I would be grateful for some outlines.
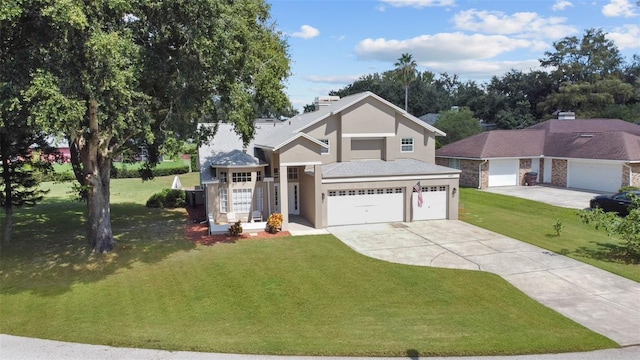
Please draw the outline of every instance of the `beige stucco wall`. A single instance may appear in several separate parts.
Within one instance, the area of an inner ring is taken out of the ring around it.
[[[556,186],[565,187],[567,186],[567,168],[568,164],[567,160],[561,159],[552,159],[552,175],[551,184]]]
[[[385,147],[385,143],[384,139],[367,139],[351,138],[351,160],[366,159],[382,159]]]
[[[299,137],[279,150],[279,158],[280,164],[295,163],[317,163],[321,162],[321,157],[320,153],[321,145],[317,144],[306,138],[302,137]]]
[[[387,157],[389,160],[402,159],[415,159],[431,163],[435,163],[435,134],[416,123],[403,117],[402,115],[398,114],[396,120],[396,136],[388,138],[388,144]],[[402,138],[414,138],[414,152],[401,152],[401,144]]]
[[[341,128],[343,134],[378,134],[383,135],[395,132],[395,110],[388,106],[373,98],[366,98],[366,99],[342,111],[341,118],[342,116]]]
[[[227,171],[227,182],[213,182],[204,184],[205,191],[206,211],[213,216],[216,221],[222,223],[227,221],[226,213],[221,212],[219,192],[222,187],[227,188],[228,206],[228,212],[236,212],[237,218],[245,222],[249,220],[250,212],[238,212],[233,209],[233,189],[252,189],[253,196],[251,209],[255,211],[257,204],[257,188],[262,187],[263,216],[268,216],[267,211],[268,207],[267,200],[267,188],[264,182],[257,180],[257,171],[261,171],[262,176],[265,176],[265,169],[261,167],[259,168],[221,168],[222,171]],[[248,182],[232,182],[232,172],[252,172],[252,181]]]
[[[332,163],[338,161],[338,156],[340,145],[339,141],[341,139],[339,131],[340,117],[337,115],[333,115],[313,125],[305,130],[305,133],[316,139],[329,139],[329,154],[322,154],[320,158],[323,164]]]

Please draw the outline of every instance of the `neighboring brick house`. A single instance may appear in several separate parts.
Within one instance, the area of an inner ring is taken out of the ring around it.
[[[369,91],[342,98],[332,97],[318,105],[316,111],[299,115],[283,122],[257,123],[255,137],[245,148],[230,124],[200,124],[200,126],[218,126],[216,135],[211,142],[200,147],[198,152],[202,187],[205,192],[206,211],[212,223],[223,223],[234,217],[247,221],[255,210],[265,219],[270,213],[281,212],[284,218],[283,229],[287,229],[290,215],[302,216],[317,229],[336,225],[438,219],[457,219],[458,209],[457,189],[460,170],[435,165],[435,137],[446,134]],[[421,185],[423,204],[417,207],[417,194],[414,189],[417,184]]]
[[[531,172],[537,173],[536,183],[543,183],[563,187],[610,192],[615,192],[623,186],[640,186],[640,125],[616,119],[551,119],[522,130],[496,130],[475,135],[444,146],[436,151],[436,164],[462,169],[460,186],[483,188],[498,186],[518,186],[527,185],[525,174]]]

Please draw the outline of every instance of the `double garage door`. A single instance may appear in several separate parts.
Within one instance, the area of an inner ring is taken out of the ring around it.
[[[619,164],[603,163],[569,160],[568,165],[568,174],[567,181],[568,187],[580,189],[613,192],[617,192],[621,185],[622,181],[622,166]]]
[[[328,191],[327,212],[328,226],[391,222],[404,222],[404,202],[405,196],[403,188],[385,188],[381,189],[333,190]],[[423,207],[417,207],[417,194],[413,193],[413,220],[446,219],[446,187],[440,186],[438,187],[423,187]]]

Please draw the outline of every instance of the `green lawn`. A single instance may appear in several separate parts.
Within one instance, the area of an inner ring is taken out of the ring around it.
[[[49,184],[52,189],[45,203],[36,208],[17,211],[14,245],[0,252],[0,333],[97,344],[178,350],[269,354],[406,356],[547,353],[593,350],[617,345],[532,300],[496,275],[480,272],[417,267],[388,263],[359,255],[330,235],[281,238],[269,240],[248,240],[211,246],[197,246],[184,239],[185,210],[148,209],[142,205],[151,194],[170,186],[173,176],[146,182],[136,179],[112,180],[112,219],[117,241],[116,251],[106,255],[91,254],[82,237],[84,204],[71,202],[67,193],[68,184]],[[184,186],[196,185],[198,173],[180,176]],[[462,192],[462,201],[469,201],[467,191]],[[465,209],[471,214],[471,205],[465,203]]]
[[[611,257],[609,251],[620,246],[617,238],[607,236],[606,232],[584,224],[580,220],[576,214],[578,210],[559,207],[520,198],[480,191],[476,189],[461,189],[460,200],[460,219],[471,224],[562,254],[633,280],[640,282],[640,265],[626,264]],[[560,236],[556,236],[553,225],[558,220],[562,221],[563,227]]]

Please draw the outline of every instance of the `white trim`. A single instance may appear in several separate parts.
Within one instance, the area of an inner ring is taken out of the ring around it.
[[[339,183],[353,183],[364,182],[387,181],[414,180],[421,180],[444,179],[459,179],[460,176],[458,172],[457,174],[445,174],[423,175],[392,176],[384,177],[364,177],[342,178],[337,178],[323,179],[322,182],[324,184]]]
[[[273,148],[273,151],[278,150],[283,147],[292,142],[300,137],[303,137],[321,146],[325,148],[329,147],[325,144],[305,133],[297,133],[282,143],[278,145]]]
[[[319,161],[312,161],[310,162],[295,162],[281,163],[280,166],[296,166],[315,165],[320,165],[323,163]]]
[[[397,135],[394,133],[345,133],[347,134],[342,134],[341,138],[377,138],[390,137],[394,137]]]

